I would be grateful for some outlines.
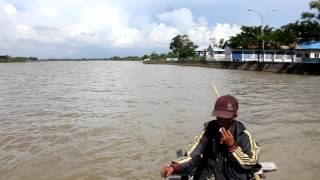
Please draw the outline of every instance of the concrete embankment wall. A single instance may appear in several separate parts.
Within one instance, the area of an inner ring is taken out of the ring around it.
[[[246,70],[255,71],[259,71],[274,72],[278,73],[299,74],[316,75],[320,75],[320,63],[291,63],[269,62],[242,62],[220,61],[202,62],[196,61],[198,62],[190,61],[175,62],[159,61],[148,61],[143,63],[148,64],[166,64],[179,65],[188,66],[209,67],[214,68],[233,69]]]

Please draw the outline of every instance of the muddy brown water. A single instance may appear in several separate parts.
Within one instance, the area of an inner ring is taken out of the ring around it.
[[[210,82],[215,82],[221,94],[231,94],[237,97],[240,103],[239,119],[251,130],[261,146],[261,161],[272,161],[276,163],[279,171],[268,174],[268,179],[284,180],[317,179],[320,175],[320,77],[257,72],[163,65],[145,65],[139,62],[120,62],[93,61],[89,62],[49,62],[0,64],[0,179],[10,180],[29,179],[160,179],[159,172],[160,168],[174,158],[176,149],[185,149],[202,128],[204,123],[214,118],[210,116],[215,99]]]

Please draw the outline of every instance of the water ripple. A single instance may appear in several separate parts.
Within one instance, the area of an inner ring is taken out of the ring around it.
[[[259,72],[159,65],[145,65],[134,62],[53,62],[0,64],[0,179],[154,179],[159,179],[159,169],[175,158],[175,149],[185,149],[203,127],[203,123],[213,119],[210,115],[215,99],[210,82],[215,82],[221,94],[233,94],[240,100],[239,117],[255,135],[262,148],[261,159],[265,161],[276,161],[280,171],[269,175],[269,179],[314,179],[318,177],[320,137],[320,77],[278,74]]]

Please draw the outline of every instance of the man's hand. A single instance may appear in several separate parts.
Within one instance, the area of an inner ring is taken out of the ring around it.
[[[220,144],[225,144],[229,147],[231,147],[235,145],[234,137],[233,136],[231,132],[230,131],[229,129],[228,131],[223,127],[222,126],[221,130],[220,134],[221,132]]]
[[[161,177],[166,178],[169,176],[171,176],[174,172],[174,168],[171,166],[166,166],[162,168],[160,172],[161,173]]]

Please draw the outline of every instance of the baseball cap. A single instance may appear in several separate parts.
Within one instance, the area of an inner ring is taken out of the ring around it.
[[[212,113],[212,116],[214,116],[228,119],[234,117],[238,109],[238,100],[234,97],[230,95],[224,95],[226,96],[222,96],[217,99],[215,104],[214,109]]]

